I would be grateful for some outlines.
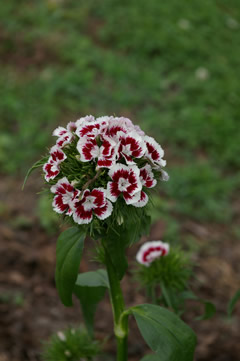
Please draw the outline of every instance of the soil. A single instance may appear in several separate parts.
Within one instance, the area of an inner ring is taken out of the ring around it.
[[[50,235],[39,224],[39,220],[35,211],[38,197],[36,193],[41,189],[41,180],[33,175],[30,179],[24,191],[21,191],[22,179],[11,178],[2,176],[0,183],[0,214],[0,232],[1,236],[0,251],[0,361],[39,361],[43,342],[54,332],[66,328],[69,324],[78,326],[78,322],[82,322],[82,317],[77,300],[72,308],[65,308],[59,300],[54,282],[56,234]],[[199,244],[199,249],[193,257],[196,264],[196,280],[193,286],[197,294],[204,299],[208,299],[216,305],[217,313],[212,319],[204,321],[197,321],[193,319],[199,314],[199,304],[190,301],[184,319],[194,330],[198,337],[198,344],[195,357],[195,361],[240,361],[240,325],[239,321],[240,311],[238,306],[235,310],[233,317],[228,319],[226,313],[227,305],[230,298],[239,287],[240,261],[240,251],[239,242],[233,238],[227,226],[208,224],[200,224],[182,219],[182,233],[192,234]],[[106,296],[98,308],[96,319],[96,337],[101,341],[112,329],[112,321],[109,301]],[[143,356],[147,349],[141,337],[133,320],[130,321],[129,361],[138,361]],[[122,283],[127,306],[146,302],[145,295],[132,280],[129,271]],[[89,239],[81,265],[81,270],[86,271],[98,266],[87,260],[87,256],[91,251],[92,244]],[[153,225],[149,239],[161,239],[165,224],[160,221]],[[115,345],[113,336],[111,336],[104,349],[114,356]],[[133,260],[139,245],[135,245],[129,251],[129,261]]]

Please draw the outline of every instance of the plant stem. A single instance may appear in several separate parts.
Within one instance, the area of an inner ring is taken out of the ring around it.
[[[127,347],[128,325],[128,317],[121,317],[125,307],[124,302],[122,291],[120,286],[120,282],[116,273],[114,266],[105,246],[105,255],[106,265],[109,281],[110,287],[110,291],[109,289],[113,313],[114,323],[114,333],[116,338],[117,344],[117,361],[127,361]]]

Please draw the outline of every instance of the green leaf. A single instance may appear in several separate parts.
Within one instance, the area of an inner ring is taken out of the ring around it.
[[[158,356],[154,354],[150,354],[145,356],[139,361],[161,361],[161,358]]]
[[[73,227],[63,232],[59,237],[57,242],[56,261],[56,270],[55,275],[56,285],[60,298],[62,302],[65,306],[72,306],[72,295],[79,269],[80,262],[84,245],[85,233],[81,232],[80,228],[76,227]]]
[[[144,217],[138,218],[138,219],[134,221],[134,227],[133,224],[128,224],[127,231],[128,229],[128,246],[130,246],[135,243],[138,242],[142,235],[148,235],[150,231],[151,221],[151,217],[146,215]]]
[[[188,299],[190,299],[198,301],[204,304],[204,314],[201,316],[195,318],[195,320],[205,320],[210,318],[213,317],[216,312],[216,308],[214,304],[206,300],[200,298],[196,296],[193,292],[189,291],[186,291],[181,294],[181,295],[185,300]]]
[[[105,294],[106,288],[109,288],[109,284],[106,270],[100,269],[100,270],[83,273],[78,275],[74,290],[75,295],[77,296],[81,304],[84,320],[88,331],[90,336],[93,337],[94,323],[94,318],[96,310],[97,304],[101,301]]]
[[[80,286],[95,287],[100,287],[98,286],[109,288],[109,282],[107,273],[105,269],[100,269],[96,271],[92,271],[78,274],[77,280],[76,281],[76,285]]]
[[[148,304],[143,304],[131,308],[130,311],[134,315],[140,331],[143,337],[152,350],[159,356],[159,360],[164,361],[192,361],[196,344],[196,336],[190,327],[189,327],[178,317],[173,313],[159,306]]]
[[[25,185],[31,173],[36,169],[42,166],[43,166],[43,163],[44,165],[48,158],[49,157],[45,157],[41,159],[34,163],[33,165],[28,171],[24,179],[23,185],[22,186],[22,190],[24,190]]]
[[[240,299],[240,289],[237,291],[236,292],[232,298],[229,302],[228,306],[227,311],[229,317],[231,316],[234,308],[236,304]]]
[[[203,315],[196,318],[196,320],[205,320],[210,318],[213,317],[216,312],[216,308],[214,304],[208,301],[199,299],[198,300],[203,303],[205,308],[204,313]]]
[[[173,305],[173,299],[172,299],[173,297],[170,289],[169,289],[165,286],[164,282],[161,282],[161,285],[160,285],[163,297],[165,301],[167,306],[175,310],[174,306]]]

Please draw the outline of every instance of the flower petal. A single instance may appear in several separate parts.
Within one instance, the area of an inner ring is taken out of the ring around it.
[[[144,207],[148,202],[149,198],[147,194],[144,192],[142,191],[140,192],[141,196],[140,194],[140,198],[136,203],[132,203],[133,206],[139,208]]]
[[[67,132],[67,130],[63,127],[60,126],[58,127],[53,131],[52,135],[55,136],[59,137],[64,136]]]
[[[81,125],[83,126],[78,126],[75,133],[79,138],[86,137],[95,139],[98,135],[103,134],[104,134],[108,124],[106,119],[105,121],[102,120],[96,120],[91,122]]]
[[[84,126],[87,124],[94,122],[95,120],[94,116],[90,115],[86,115],[88,116],[82,117],[75,122],[77,128]]]
[[[147,149],[146,154],[147,158],[148,158],[154,163],[152,164],[157,164],[158,166],[163,167],[166,165],[166,161],[162,159],[164,155],[164,151],[160,145],[160,144],[157,143],[154,138],[147,136],[145,136],[144,139],[145,140]]]
[[[104,206],[100,208],[95,208],[94,211],[95,215],[101,220],[103,220],[107,218],[111,215],[113,208],[113,206],[111,202],[107,200]]]
[[[168,243],[164,243],[161,241],[150,241],[152,242],[147,242],[142,245],[139,250],[136,256],[137,261],[141,264],[148,266],[156,259],[162,256],[168,255],[170,247]]]
[[[75,203],[80,192],[80,191],[74,188],[69,182],[65,176],[64,178],[60,179],[57,183],[50,188],[51,192],[56,194],[55,195],[53,203],[53,209],[58,213],[62,213],[66,211],[67,211],[66,215],[71,215],[72,213],[72,209]]]
[[[106,202],[106,191],[102,188],[94,188],[91,193],[91,196],[94,197],[95,197],[94,204],[94,208],[99,208],[104,207],[104,206]]]
[[[73,218],[76,223],[81,224],[87,224],[91,222],[93,217],[92,214],[92,210],[88,210],[86,211],[83,206],[81,201],[74,203],[73,212]]]
[[[142,137],[135,131],[133,131],[123,135],[120,140],[121,142],[121,148],[120,152],[124,155],[127,162],[132,162],[132,158],[141,158],[145,154],[147,149],[144,141]]]
[[[118,184],[115,182],[108,182],[107,187],[107,198],[111,200],[112,202],[116,202],[116,201],[118,197],[121,193],[118,188]]]
[[[141,196],[141,192],[138,192],[132,195],[131,195],[127,192],[123,192],[123,196],[126,202],[126,204],[130,205],[130,204],[134,205],[139,201]]]
[[[53,200],[52,207],[53,205],[53,210],[58,213],[60,213],[60,214],[65,212],[69,208],[68,205],[63,203],[63,199],[62,195],[56,195]]]
[[[54,179],[60,172],[59,166],[58,163],[54,162],[52,159],[52,157],[50,157],[47,163],[44,164],[43,169],[43,170],[45,174],[45,179],[48,183],[51,179]]]
[[[98,157],[99,153],[99,148],[97,144],[95,139],[89,139],[85,137],[80,139],[79,140],[77,144],[77,149],[81,156],[80,160],[83,162],[87,162],[90,161],[95,158]]]
[[[147,164],[142,168],[140,170],[140,178],[142,185],[148,188],[150,188],[154,187],[157,183],[156,179],[154,179],[154,176],[152,171],[152,167],[148,164]]]
[[[63,151],[56,145],[54,146],[50,149],[50,154],[53,161],[59,163],[65,160],[67,157]]]

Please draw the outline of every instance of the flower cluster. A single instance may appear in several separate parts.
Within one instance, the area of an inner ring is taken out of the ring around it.
[[[141,264],[148,267],[155,260],[159,258],[168,254],[169,252],[170,247],[168,243],[164,243],[161,241],[151,241],[143,244],[140,248],[136,256],[137,261]]]
[[[96,119],[92,116],[87,116],[68,124],[66,128],[60,127],[54,130],[53,135],[57,137],[56,145],[50,149],[50,157],[43,167],[45,175],[45,180],[51,184],[51,191],[54,195],[53,207],[56,212],[65,214],[72,217],[77,224],[89,224],[95,216],[101,220],[105,219],[110,216],[114,208],[113,205],[119,198],[123,198],[127,205],[131,205],[135,207],[144,207],[148,202],[147,189],[156,186],[158,179],[168,181],[168,175],[162,168],[167,164],[163,158],[164,152],[160,145],[151,137],[147,136],[139,127],[134,125],[129,118],[108,116],[101,117]],[[86,180],[84,184],[82,179]]]

